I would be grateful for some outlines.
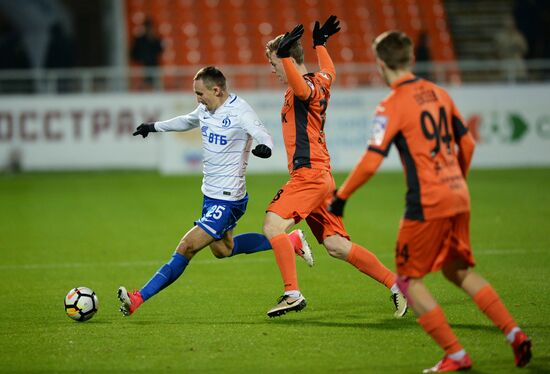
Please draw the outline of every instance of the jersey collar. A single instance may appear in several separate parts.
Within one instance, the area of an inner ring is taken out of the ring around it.
[[[393,81],[390,87],[394,89],[401,85],[414,82],[420,79],[415,76],[415,75],[411,73],[408,73]]]

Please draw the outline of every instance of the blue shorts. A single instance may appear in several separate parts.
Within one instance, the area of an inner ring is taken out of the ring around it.
[[[248,194],[243,199],[236,201],[229,201],[210,198],[204,195],[203,196],[202,216],[199,220],[195,221],[195,224],[202,228],[207,233],[217,240],[222,239],[225,233],[231,230],[236,226],[237,222],[240,218],[245,213],[248,200]]]

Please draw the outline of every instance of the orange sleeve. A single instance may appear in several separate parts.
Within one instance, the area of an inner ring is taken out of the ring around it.
[[[367,150],[364,154],[362,158],[357,164],[337,192],[337,197],[344,199],[348,199],[353,193],[373,176],[381,164],[384,158],[381,154]]]
[[[290,87],[293,91],[295,96],[302,100],[307,100],[311,96],[312,90],[308,85],[303,77],[301,76],[296,67],[290,58],[282,58],[283,68],[284,68],[288,83]]]
[[[468,132],[460,138],[459,143],[458,159],[461,170],[464,178],[466,178],[469,170],[473,154],[475,147],[475,141],[471,133],[472,132]]]
[[[332,82],[336,79],[336,71],[332,60],[327,50],[324,46],[318,45],[315,49],[317,53],[318,61],[320,68],[320,70],[327,73],[331,76]]]

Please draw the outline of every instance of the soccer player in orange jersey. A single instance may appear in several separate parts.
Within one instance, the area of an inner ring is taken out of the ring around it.
[[[400,225],[396,250],[396,262],[399,287],[406,296],[422,327],[445,352],[444,358],[426,372],[444,372],[470,369],[472,362],[447,322],[442,309],[421,280],[427,274],[441,269],[448,280],[464,290],[495,325],[501,329],[512,346],[517,367],[524,367],[531,359],[531,341],[519,328],[493,288],[485,279],[470,269],[474,264],[469,234],[470,200],[466,179],[475,145],[474,140],[449,94],[433,83],[416,77],[412,74],[413,48],[411,39],[402,32],[392,31],[381,34],[375,39],[373,46],[379,71],[392,91],[376,108],[372,133],[367,151],[334,197],[328,210],[341,217],[345,201],[376,172],[393,142],[399,151],[407,181],[406,210]]]
[[[272,72],[278,76],[282,82],[288,85],[281,114],[283,136],[287,154],[290,179],[277,193],[268,207],[264,222],[264,232],[271,244],[284,282],[285,290],[277,305],[267,312],[270,317],[279,316],[293,310],[298,311],[306,307],[306,301],[299,289],[295,264],[292,239],[286,233],[293,225],[305,219],[319,243],[323,244],[331,256],[348,262],[358,269],[391,289],[396,317],[402,317],[407,309],[406,301],[395,283],[396,275],[382,264],[375,255],[357,244],[352,243],[341,218],[328,213],[327,207],[335,189],[335,184],[330,167],[330,158],[325,141],[325,115],[330,95],[330,87],[336,75],[334,66],[325,46],[327,38],[340,30],[336,16],[331,16],[321,27],[317,21],[313,31],[313,44],[319,60],[320,72],[308,73],[304,63],[304,52],[299,40],[304,32],[303,25],[298,25],[291,31],[268,42],[266,46],[266,54],[272,66]]]

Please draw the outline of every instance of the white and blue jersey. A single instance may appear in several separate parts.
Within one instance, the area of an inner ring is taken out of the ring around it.
[[[259,144],[264,144],[273,149],[273,139],[261,122],[257,115],[247,102],[234,94],[230,94],[227,100],[212,113],[207,110],[204,104],[200,104],[193,112],[165,121],[155,122],[155,130],[159,132],[174,131],[186,131],[199,127],[202,135],[203,153],[203,180],[201,189],[204,195],[210,198],[231,201],[237,201],[243,199],[246,193],[245,175],[253,139]]]

